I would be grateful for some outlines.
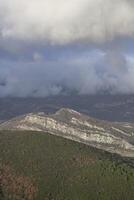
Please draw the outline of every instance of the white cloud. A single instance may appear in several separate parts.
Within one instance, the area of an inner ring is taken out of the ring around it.
[[[15,0],[0,0],[0,35],[3,40],[9,39],[33,41],[47,42],[59,44],[63,44],[70,43],[76,41],[86,41],[101,42],[109,40],[119,36],[134,36],[134,4],[133,0],[66,0],[25,0],[21,1]]]

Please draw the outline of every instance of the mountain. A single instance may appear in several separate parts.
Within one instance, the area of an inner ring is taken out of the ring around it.
[[[71,109],[76,110],[79,112],[83,113],[102,120],[126,122],[134,122],[134,95],[69,95],[61,95],[57,96],[52,96],[44,98],[8,98],[10,97],[4,98],[0,98],[0,120],[7,120],[17,116],[29,113],[38,112],[52,113],[57,111],[58,110],[63,107],[67,107]]]
[[[134,157],[134,123],[116,122],[110,122],[106,121],[98,120],[73,110],[72,109],[62,108],[54,114],[36,113],[32,113],[14,118],[0,124],[0,130],[19,130],[38,131],[47,132],[51,134],[56,135],[72,140],[89,145],[93,147],[113,153],[119,154],[124,157]]]

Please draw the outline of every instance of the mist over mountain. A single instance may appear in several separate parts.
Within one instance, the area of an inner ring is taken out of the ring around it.
[[[92,52],[87,50],[83,53],[84,52],[77,52],[76,55],[67,55],[60,52],[57,58],[45,59],[45,56],[40,58],[40,55],[36,54],[34,60],[0,60],[0,97],[10,96],[25,97],[31,96],[32,97],[44,97],[52,95],[63,94],[102,94],[106,93],[113,94],[134,94],[134,61],[130,58],[125,56],[120,52],[113,49],[106,52],[96,51]]]
[[[0,200],[66,200],[105,200],[134,200],[134,195],[134,0],[19,0],[0,0]]]

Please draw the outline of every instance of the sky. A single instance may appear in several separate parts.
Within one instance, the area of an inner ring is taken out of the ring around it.
[[[103,93],[118,94],[134,94],[134,0],[43,0],[0,0],[0,97],[45,97],[50,95],[69,94],[99,94]]]

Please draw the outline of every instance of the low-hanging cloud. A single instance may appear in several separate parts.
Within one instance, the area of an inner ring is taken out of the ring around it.
[[[71,57],[66,56],[59,60],[53,60],[47,61],[43,60],[42,56],[37,54],[33,55],[33,61],[12,61],[12,63],[4,60],[1,64],[2,67],[0,75],[0,97],[8,96],[12,96],[25,97],[29,96],[38,97],[45,97],[51,95],[66,94],[70,93],[85,94],[93,94],[107,92],[113,94],[124,94],[134,93],[134,59],[124,56],[118,52],[115,53],[112,49],[107,52],[95,52],[91,54],[87,53],[87,52],[80,56],[78,55]]]

